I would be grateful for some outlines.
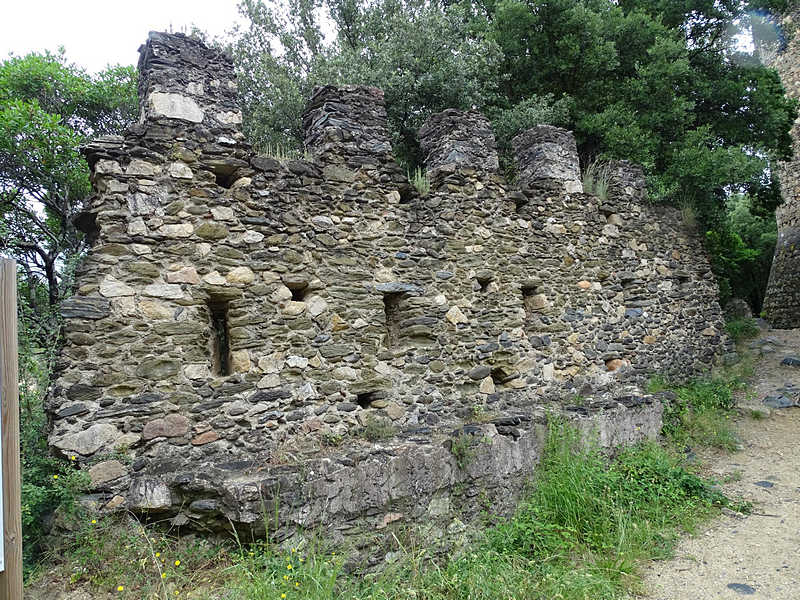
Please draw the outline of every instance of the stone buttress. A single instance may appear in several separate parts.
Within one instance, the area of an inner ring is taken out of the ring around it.
[[[52,448],[89,470],[98,504],[170,516],[175,524],[263,529],[263,506],[280,507],[279,539],[303,528],[323,527],[335,538],[357,538],[365,549],[379,543],[387,531],[411,522],[426,524],[432,541],[442,537],[457,515],[477,514],[485,497],[499,514],[511,511],[540,454],[546,412],[563,411],[611,446],[656,436],[660,430],[661,400],[639,393],[634,385],[656,372],[685,377],[709,366],[724,346],[716,285],[697,233],[684,227],[676,211],[643,205],[643,177],[634,165],[620,164],[608,200],[582,193],[574,137],[567,131],[542,125],[515,138],[521,185],[512,187],[499,175],[494,137],[484,116],[452,110],[432,116],[419,133],[432,186],[424,197],[411,187],[391,154],[383,93],[364,86],[318,87],[303,117],[308,160],[280,160],[253,153],[241,135],[230,59],[185,36],[153,33],[140,52],[142,121],[125,136],[101,138],[86,148],[95,192],[86,219],[95,242],[78,270],[76,295],[64,303],[65,341],[49,403]],[[454,436],[468,435],[476,458],[460,466],[449,449]]]

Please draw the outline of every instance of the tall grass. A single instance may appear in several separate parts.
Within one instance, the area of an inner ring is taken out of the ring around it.
[[[265,543],[241,551],[241,558],[232,569],[229,599],[259,600],[272,598],[392,600],[419,598],[430,600],[533,599],[560,598],[565,600],[622,598],[635,582],[637,561],[668,556],[680,532],[691,528],[729,501],[682,467],[678,458],[653,443],[625,450],[611,463],[598,448],[585,442],[576,430],[557,422],[550,429],[542,462],[531,491],[512,518],[486,531],[483,536],[459,555],[441,563],[424,551],[399,547],[399,558],[378,574],[359,577],[345,573],[345,558],[329,547],[319,545],[280,552]]]
[[[758,336],[760,332],[759,326],[753,318],[747,318],[743,317],[741,318],[733,319],[726,322],[725,327],[726,331],[736,343]]]

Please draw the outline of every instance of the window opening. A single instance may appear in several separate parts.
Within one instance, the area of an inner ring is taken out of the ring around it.
[[[384,293],[383,298],[387,335],[387,347],[392,348],[396,347],[398,343],[400,332],[400,327],[401,305],[403,297],[402,293]]]
[[[230,345],[229,322],[228,316],[229,308],[229,302],[225,300],[209,300],[208,305],[211,324],[211,338],[212,370],[215,375],[231,375],[231,370]]]

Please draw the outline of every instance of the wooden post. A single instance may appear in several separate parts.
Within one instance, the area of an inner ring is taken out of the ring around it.
[[[0,396],[2,448],[2,502],[4,545],[4,569],[0,574],[0,600],[21,600],[23,596],[22,563],[21,488],[19,417],[17,297],[16,260],[0,259]]]

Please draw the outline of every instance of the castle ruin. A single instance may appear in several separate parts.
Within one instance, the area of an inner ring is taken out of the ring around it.
[[[769,322],[776,328],[800,328],[800,131],[797,120],[791,130],[793,158],[778,167],[783,203],[776,210],[778,237],[764,302],[764,311]],[[777,70],[787,94],[791,98],[800,99],[800,40],[795,33],[784,49],[774,47],[776,42],[759,44],[760,55],[769,65]],[[796,10],[784,20],[787,24],[800,22],[800,10]]]
[[[94,241],[77,274],[77,293],[64,303],[65,341],[49,403],[52,448],[89,471],[97,505],[171,517],[174,523],[263,530],[265,507],[280,514],[278,538],[301,528],[325,527],[331,536],[378,542],[388,530],[409,523],[425,524],[433,541],[483,507],[497,513],[510,512],[538,460],[548,411],[567,415],[609,447],[659,435],[662,401],[635,387],[653,374],[687,376],[708,368],[726,349],[715,279],[699,238],[674,209],[647,205],[642,170],[624,161],[614,165],[608,199],[583,193],[574,137],[565,130],[541,125],[514,139],[520,181],[513,184],[500,177],[492,127],[480,113],[449,110],[431,117],[419,133],[432,190],[420,196],[393,158],[382,91],[363,86],[321,87],[314,92],[303,118],[308,160],[280,160],[253,153],[243,136],[231,61],[223,54],[181,34],[151,33],[139,59],[141,120],[123,136],[102,137],[86,148],[95,194],[81,222]]]

